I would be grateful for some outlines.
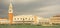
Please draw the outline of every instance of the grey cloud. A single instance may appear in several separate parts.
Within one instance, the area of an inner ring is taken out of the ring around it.
[[[23,2],[23,3],[17,0],[15,0],[12,2],[13,4],[14,15],[20,15],[24,14],[22,15],[27,14],[36,15],[44,17],[49,17],[55,15],[55,14],[60,12],[60,7],[59,9],[60,5],[60,0],[39,0],[27,2],[29,1],[26,2]],[[6,0],[2,0],[2,2],[0,4],[0,11],[1,9],[0,13],[1,13],[0,15],[0,16],[5,17],[6,16],[7,18],[8,14],[7,16],[8,12],[9,0],[4,1]],[[2,13],[1,12],[3,12],[4,10],[4,13]],[[52,8],[52,6],[53,6],[53,7]],[[55,6],[55,7],[54,8],[54,6]],[[38,9],[39,9],[39,10],[38,11]]]
[[[56,1],[56,0],[49,0],[47,1],[47,0],[43,0],[38,2],[29,3],[25,5],[24,3],[22,4],[23,7],[21,7],[21,9],[19,9],[20,7],[19,5],[21,5],[21,4],[18,4],[18,5],[16,4],[17,7],[16,9],[18,8],[19,10],[16,10],[17,12],[16,12],[17,14],[34,14],[35,15],[46,17],[46,16],[49,17],[49,16],[53,16],[55,14],[58,13],[58,11],[56,11],[60,9],[55,7],[56,9],[54,10],[54,7],[52,7],[52,6],[54,6],[54,5],[59,5],[60,3],[59,3],[59,0]],[[38,8],[47,7],[49,6],[49,9],[46,10],[43,9],[41,10],[42,9],[38,10]],[[50,9],[50,11],[46,11]],[[51,11],[53,11],[51,12]],[[54,12],[52,13],[52,12]],[[55,12],[57,12],[55,13]],[[51,7],[50,6],[51,6]],[[52,7],[52,8],[51,8]],[[50,8],[51,8],[51,9]]]

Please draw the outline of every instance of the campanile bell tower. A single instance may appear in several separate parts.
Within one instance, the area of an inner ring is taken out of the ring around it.
[[[8,13],[9,19],[9,23],[12,24],[13,18],[13,9],[12,4],[12,0],[10,0],[9,8]]]

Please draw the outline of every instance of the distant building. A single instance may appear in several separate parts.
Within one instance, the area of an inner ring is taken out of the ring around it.
[[[50,19],[53,25],[54,24],[60,24],[60,16],[58,15],[51,17],[51,19]]]
[[[9,24],[9,20],[7,19],[0,19],[0,24]]]
[[[19,16],[14,16],[13,18],[13,22],[20,23],[18,24],[22,23],[26,23],[33,24],[37,24],[38,20],[38,17],[37,16],[29,15],[17,15]]]
[[[39,21],[40,24],[42,25],[46,24],[50,24],[51,23],[49,18],[41,18]]]

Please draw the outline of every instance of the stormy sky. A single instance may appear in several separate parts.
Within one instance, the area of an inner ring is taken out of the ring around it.
[[[60,0],[13,0],[12,5],[13,3],[13,7],[14,15],[36,15],[42,17],[50,17],[57,14],[60,14]],[[0,17],[8,17],[8,12],[10,0],[0,0]]]

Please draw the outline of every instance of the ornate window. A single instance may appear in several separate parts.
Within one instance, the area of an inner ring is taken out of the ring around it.
[[[22,18],[19,19],[22,20]]]
[[[19,20],[19,18],[16,19]]]
[[[13,19],[16,20],[16,18]]]
[[[28,19],[26,18],[25,18],[26,20]]]
[[[32,19],[33,21],[33,18]]]
[[[29,19],[30,21],[30,18]]]

